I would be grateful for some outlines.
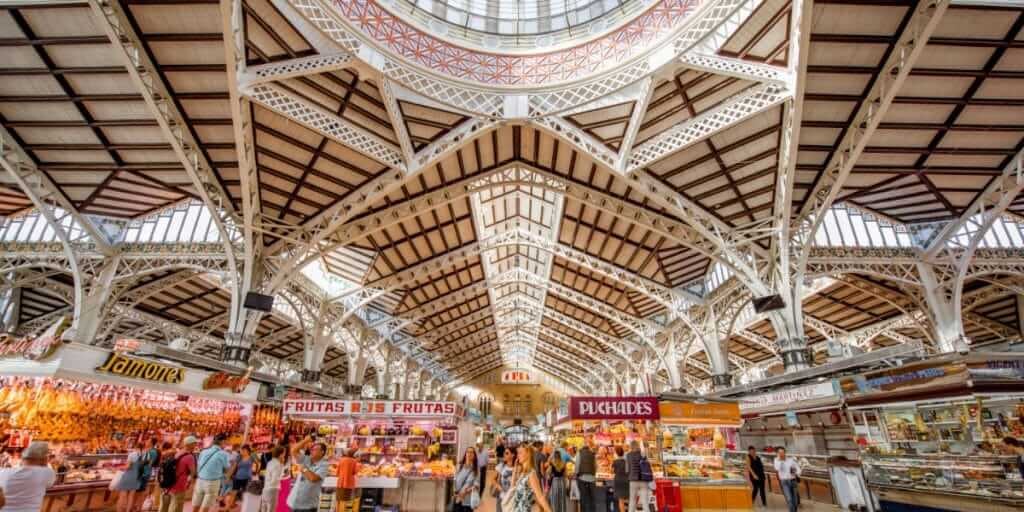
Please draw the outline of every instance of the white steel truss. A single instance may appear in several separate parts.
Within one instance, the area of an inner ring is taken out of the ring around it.
[[[725,128],[743,121],[769,109],[792,97],[792,92],[783,85],[775,83],[768,83],[754,86],[727,99],[720,105],[692,118],[679,123],[632,150],[626,172],[633,173],[667,156],[715,134]]]
[[[250,99],[329,138],[388,166],[395,169],[406,170],[405,161],[401,150],[382,138],[348,121],[301,96],[273,83],[262,83],[252,87],[247,93]]]
[[[803,204],[802,208],[789,228],[788,250],[792,252],[790,264],[794,275],[789,290],[783,290],[787,302],[792,306],[798,305],[795,298],[799,296],[813,238],[822,223],[825,213],[835,200],[853,167],[885,115],[939,22],[948,6],[948,0],[929,0],[916,4],[913,12],[885,62],[880,66],[877,76],[851,120],[846,131]],[[788,317],[782,326],[790,331],[779,335],[795,343],[804,343],[801,307],[788,307],[784,312]],[[791,269],[780,269],[782,273]]]
[[[231,290],[233,304],[240,302],[237,280],[241,277],[238,255],[242,235],[237,227],[243,222],[237,215],[231,198],[221,186],[210,163],[198,143],[190,125],[186,123],[160,73],[128,19],[120,3],[107,0],[91,0],[90,5],[97,21],[115,49],[161,130],[192,181],[198,195],[207,207],[219,233],[231,273],[236,276]],[[237,320],[233,317],[233,325]]]
[[[279,81],[303,76],[336,71],[352,67],[356,61],[355,56],[347,52],[338,51],[328,54],[321,54],[250,66],[238,78],[240,90],[245,91],[263,83]]]

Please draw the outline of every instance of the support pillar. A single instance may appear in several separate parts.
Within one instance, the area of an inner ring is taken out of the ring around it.
[[[314,384],[319,383],[322,375],[322,367],[325,356],[329,346],[326,337],[315,335],[311,336],[307,334],[305,342],[305,347],[303,357],[303,367],[301,379],[302,383]]]
[[[1017,311],[1018,325],[1018,330],[1024,337],[1024,294],[1017,294],[1015,297],[1015,303]]]
[[[112,292],[113,284],[120,261],[120,256],[113,256],[107,259],[97,275],[88,282],[88,287],[84,295],[81,307],[76,309],[78,314],[73,320],[72,327],[65,333],[64,338],[78,343],[89,344],[93,343],[101,327],[112,309]]]
[[[664,358],[665,368],[669,378],[668,388],[672,390],[680,390],[683,386],[679,362],[678,352],[679,348],[677,345],[678,339],[676,333],[672,332],[670,335],[670,341],[667,353]]]
[[[716,374],[711,376],[712,385],[714,390],[719,390],[728,388],[732,386],[733,375],[729,373],[725,373],[721,374]]]
[[[3,292],[2,296],[0,296],[0,300],[2,316],[0,319],[2,323],[1,327],[3,332],[13,333],[17,330],[20,317],[22,292],[22,287],[12,287]]]
[[[348,358],[348,384],[352,390],[358,385],[360,392],[365,379],[365,375],[368,364],[368,359],[364,354],[362,348],[356,353]]]
[[[933,334],[936,347],[940,353],[960,351],[967,351],[970,343],[964,332],[961,308],[961,283],[956,279],[959,273],[952,269],[937,268],[934,264],[921,263],[917,265],[923,287],[923,301],[933,328]]]
[[[808,346],[806,337],[796,337],[794,338],[780,338],[776,341],[784,367],[784,371],[788,373],[809,368],[813,365],[813,352]]]

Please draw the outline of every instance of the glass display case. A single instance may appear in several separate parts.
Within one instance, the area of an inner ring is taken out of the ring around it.
[[[124,469],[127,465],[127,453],[117,454],[71,455],[65,456],[59,462],[57,476],[57,484],[74,484],[92,482],[111,481],[118,471]]]
[[[795,459],[800,466],[803,478],[814,478],[829,479],[829,473],[828,456],[820,455],[810,455],[790,453],[786,455]],[[741,474],[745,471],[747,451],[726,451],[726,466],[732,471],[737,471]],[[766,473],[773,474],[774,468],[775,452],[762,452],[758,454],[761,458],[765,468]]]
[[[716,482],[743,483],[744,460],[740,458],[737,466],[734,458],[728,456],[727,446],[734,446],[735,429],[723,427],[699,427],[676,425],[665,425],[663,436],[663,458],[665,466],[665,476],[676,478],[689,482]]]
[[[1024,499],[1024,485],[1016,456],[982,455],[973,455],[968,458],[943,455],[887,455],[868,453],[861,459],[870,485],[966,495],[974,497],[1001,498],[1016,500]]]
[[[908,502],[914,496],[931,500],[928,505],[943,508],[957,502],[956,510],[975,510],[964,499],[994,501],[1015,506],[1024,506],[1024,486],[1017,454],[1002,442],[1005,437],[1020,437],[1024,431],[1021,420],[1024,403],[1021,398],[996,395],[924,400],[850,409],[856,437],[862,449],[861,457],[868,485],[882,495],[881,499]]]

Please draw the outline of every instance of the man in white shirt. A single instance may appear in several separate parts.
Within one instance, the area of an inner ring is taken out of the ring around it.
[[[780,482],[780,486],[788,506],[790,512],[796,512],[800,503],[799,495],[797,486],[801,472],[801,468],[795,459],[787,457],[785,448],[779,447],[776,451],[776,457],[773,464]]]
[[[48,443],[37,441],[32,443],[21,453],[22,461],[21,467],[8,469],[0,470],[0,488],[3,492],[6,502],[3,507],[3,512],[39,512],[47,489],[54,484],[56,477],[55,472],[47,466],[48,452]]]

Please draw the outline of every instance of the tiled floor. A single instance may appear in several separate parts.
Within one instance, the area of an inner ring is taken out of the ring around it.
[[[770,494],[768,497],[768,507],[763,507],[759,505],[753,509],[756,512],[767,511],[776,512],[786,512],[788,509],[781,495]],[[839,512],[839,507],[806,501],[801,505],[800,512]],[[495,508],[495,498],[489,496],[489,492],[485,492],[481,505],[476,512],[494,512]],[[248,512],[245,510],[241,510],[236,506],[234,511],[222,511],[225,512]],[[187,504],[185,508],[185,512],[191,512],[191,506]]]

